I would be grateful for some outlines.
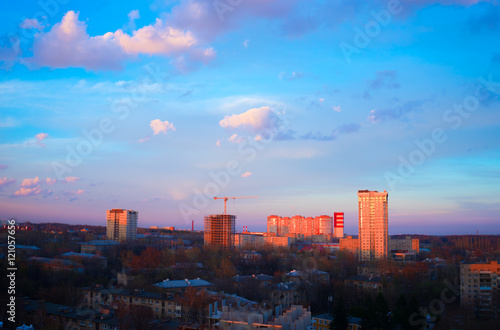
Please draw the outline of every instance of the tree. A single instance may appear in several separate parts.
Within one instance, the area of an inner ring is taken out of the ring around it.
[[[154,318],[153,310],[149,307],[144,305],[129,305],[129,313],[131,321],[135,329],[142,329],[146,330],[151,329],[151,323]]]
[[[335,300],[331,314],[333,318],[333,320],[331,323],[330,329],[333,330],[346,330],[349,324],[348,319],[348,312],[342,295],[339,295],[338,299]]]

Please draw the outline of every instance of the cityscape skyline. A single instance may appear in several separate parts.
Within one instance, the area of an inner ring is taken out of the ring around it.
[[[416,3],[404,1],[303,2],[279,0],[240,2],[225,10],[199,0],[89,3],[79,0],[55,5],[7,3],[0,14],[0,172],[0,219],[104,225],[104,211],[117,207],[140,212],[139,227],[170,226],[181,229],[203,229],[204,216],[222,213],[222,205],[214,196],[260,196],[254,200],[229,200],[227,213],[237,215],[235,230],[266,231],[266,218],[272,214],[308,216],[344,212],[344,234],[357,235],[358,205],[355,193],[361,189],[387,191],[391,196],[389,234],[500,234],[498,193],[500,185],[500,48],[497,44],[499,11],[495,1],[428,0]]]

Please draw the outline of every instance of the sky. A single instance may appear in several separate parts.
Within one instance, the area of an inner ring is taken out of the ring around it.
[[[258,197],[227,200],[228,213],[237,215],[237,230],[266,231],[266,216],[316,216],[345,211],[345,233],[357,235],[358,218],[357,191],[365,189],[389,192],[389,234],[500,234],[500,1],[456,0],[385,1],[203,0],[98,1],[48,0],[2,3],[0,21],[0,218],[21,221],[105,225],[105,210],[117,207],[139,211],[139,227],[170,226],[202,229],[204,215],[224,212],[224,203],[213,196]]]

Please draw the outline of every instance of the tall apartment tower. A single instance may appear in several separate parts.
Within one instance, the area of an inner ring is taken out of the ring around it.
[[[205,216],[204,221],[204,245],[218,247],[227,248],[231,248],[234,246],[235,238],[235,224],[236,216],[234,215],[216,214],[218,215],[213,215]]]
[[[387,258],[388,252],[388,194],[386,191],[382,192],[365,190],[358,190],[359,219],[359,259],[362,261],[369,261],[383,258]]]
[[[334,237],[337,238],[343,238],[344,236],[344,213],[342,212],[334,212]]]
[[[136,239],[137,229],[138,213],[137,211],[122,209],[112,209],[106,211],[107,229],[107,238],[111,240],[121,241],[126,240],[132,240]]]

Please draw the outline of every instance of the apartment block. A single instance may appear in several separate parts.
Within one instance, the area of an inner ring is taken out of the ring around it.
[[[387,258],[388,254],[388,194],[386,191],[382,192],[365,190],[358,190],[359,221],[359,259],[362,261],[369,261]]]
[[[111,240],[119,241],[132,240],[136,239],[137,231],[138,212],[137,211],[122,209],[112,209],[107,211],[106,215],[107,225],[107,238]]]
[[[480,312],[498,312],[500,309],[500,296],[499,292],[500,272],[500,266],[497,261],[491,261],[488,263],[462,263],[460,266],[460,301],[461,305],[468,305],[473,307]]]

